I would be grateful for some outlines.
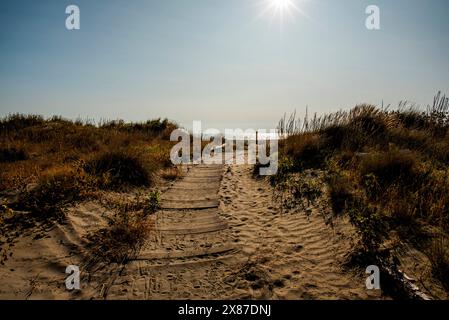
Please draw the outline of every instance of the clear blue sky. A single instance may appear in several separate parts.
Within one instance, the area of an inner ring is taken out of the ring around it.
[[[159,117],[167,117],[189,127],[193,120],[201,120],[209,127],[272,128],[284,112],[311,110],[319,113],[348,108],[363,102],[379,104],[383,101],[394,104],[403,98],[421,104],[429,103],[437,89],[449,94],[449,0],[295,0],[308,17],[297,14],[293,20],[283,23],[282,31],[278,22],[260,14],[262,0],[42,0],[1,0],[0,5],[0,116],[17,112],[70,117],[123,119],[136,121]],[[372,3],[381,8],[381,30],[373,32],[365,28],[365,7]],[[77,4],[81,11],[81,31],[65,30],[65,6]]]

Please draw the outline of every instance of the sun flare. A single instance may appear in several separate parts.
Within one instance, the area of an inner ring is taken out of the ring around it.
[[[271,13],[274,15],[283,16],[287,14],[291,15],[294,12],[299,10],[297,3],[295,3],[299,0],[267,0],[267,10],[272,12]]]
[[[263,8],[261,16],[270,16],[272,22],[277,20],[282,27],[286,19],[293,21],[296,15],[299,14],[304,16],[304,12],[300,9],[300,3],[306,0],[265,0],[261,3],[263,4]]]
[[[288,11],[295,7],[293,0],[270,0],[270,7],[277,11]]]

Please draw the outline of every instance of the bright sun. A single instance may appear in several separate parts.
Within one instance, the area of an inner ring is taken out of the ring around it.
[[[296,3],[294,2],[297,0],[268,0],[267,3],[267,10],[272,12],[273,15],[283,16],[286,14],[290,14],[290,15],[294,12],[292,11],[297,11],[299,10]]]
[[[299,14],[304,15],[304,12],[299,8],[299,3],[306,0],[263,0],[263,8],[261,16],[270,15],[272,20],[278,20],[281,26],[286,18],[294,20],[295,14]]]
[[[288,11],[294,8],[295,6],[293,0],[270,0],[270,4],[271,8],[275,10],[280,12],[283,11]]]

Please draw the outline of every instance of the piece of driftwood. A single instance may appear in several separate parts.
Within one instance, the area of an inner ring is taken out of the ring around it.
[[[415,284],[413,279],[408,276],[402,271],[397,267],[398,265],[395,259],[380,259],[379,267],[381,270],[383,280],[381,280],[382,284],[382,288],[386,293],[394,298],[406,300],[433,300],[426,294]]]

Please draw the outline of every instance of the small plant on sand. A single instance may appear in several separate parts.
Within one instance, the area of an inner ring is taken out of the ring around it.
[[[99,263],[109,262],[122,263],[138,250],[142,244],[151,228],[151,224],[147,219],[136,213],[120,213],[110,223],[109,227],[101,229],[94,234],[88,235],[89,247],[91,252],[89,261],[87,263],[88,268],[93,268]]]
[[[153,228],[154,221],[150,216],[156,212],[160,207],[160,192],[156,190],[140,192],[134,195],[127,194],[123,194],[118,198],[116,194],[108,198],[102,199],[103,205],[113,211],[114,215],[109,219],[109,226],[87,236],[88,242],[89,253],[86,263],[89,269],[95,268],[103,263],[122,263],[131,256],[136,253],[147,237]]]
[[[157,191],[151,191],[148,196],[146,203],[145,210],[147,214],[152,214],[156,212],[156,211],[160,209],[161,201],[160,192],[156,190]]]
[[[314,176],[310,176],[307,172],[300,174],[291,176],[284,180],[280,181],[275,185],[274,192],[274,197],[276,202],[280,203],[281,209],[285,209],[289,210],[294,209],[306,210],[307,213],[310,208],[322,194],[322,185],[319,178]]]

